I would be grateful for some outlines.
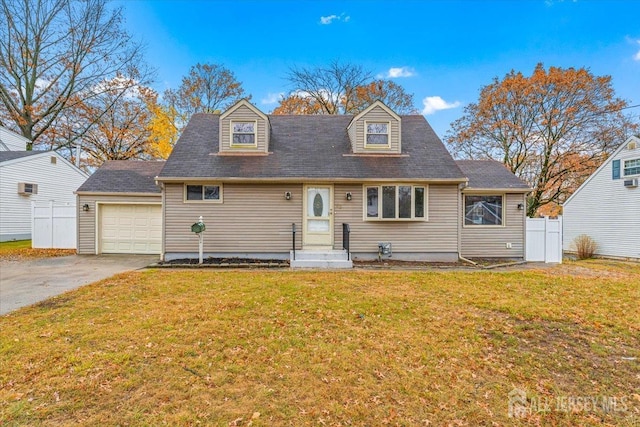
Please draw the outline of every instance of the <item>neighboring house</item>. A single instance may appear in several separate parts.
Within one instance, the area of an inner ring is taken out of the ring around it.
[[[221,114],[197,114],[193,116],[156,179],[158,187],[140,193],[133,178],[123,188],[110,184],[116,171],[106,164],[78,191],[79,205],[89,204],[89,212],[80,212],[80,253],[104,253],[110,232],[101,213],[108,203],[143,206],[149,203],[162,203],[161,247],[157,251],[164,260],[197,256],[198,238],[190,229],[201,215],[206,225],[204,236],[204,256],[292,259],[292,224],[295,228],[296,258],[345,258],[343,224],[349,224],[349,249],[354,258],[377,258],[380,242],[391,243],[393,259],[410,260],[456,261],[462,256],[523,258],[525,209],[520,208],[529,189],[498,162],[461,162],[459,167],[424,118],[419,115],[398,115],[379,101],[357,115],[266,115],[244,99]],[[492,204],[492,217],[476,214],[470,222],[464,220],[464,205],[471,206],[476,203]],[[142,168],[145,162],[129,162],[132,170]],[[135,245],[122,244],[123,251],[130,251]],[[464,172],[464,168],[472,168],[472,179]],[[92,208],[100,200],[105,206]]]
[[[55,151],[12,151],[16,148],[24,150],[26,139],[5,129],[0,128],[2,140],[0,152],[0,241],[19,240],[30,239],[32,223],[31,212],[32,201],[39,204],[51,202],[71,205],[75,204],[74,190],[86,180],[88,175],[76,167]]]
[[[24,137],[1,126],[0,127],[0,151],[22,151],[26,150],[29,140]]]
[[[160,188],[155,184],[155,179],[164,165],[164,161],[107,161],[98,169],[76,191],[78,199],[78,254],[119,253],[160,254],[162,246],[162,196]]]
[[[597,247],[595,254],[601,256],[640,259],[640,139],[632,136],[614,152],[566,201],[563,206],[563,249],[568,252],[575,252],[574,239],[584,233],[596,241]]]

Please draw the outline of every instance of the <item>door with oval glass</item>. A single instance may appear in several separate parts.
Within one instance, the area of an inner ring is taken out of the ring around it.
[[[304,226],[303,245],[309,247],[325,247],[322,249],[331,249],[333,245],[333,195],[332,186],[328,185],[307,185],[305,188],[305,194],[303,206],[304,212]]]

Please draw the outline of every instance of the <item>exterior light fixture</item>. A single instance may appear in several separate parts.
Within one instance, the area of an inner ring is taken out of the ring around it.
[[[284,196],[286,200],[290,200],[292,196],[292,195],[290,191],[288,191],[284,193]]]
[[[348,201],[352,200],[352,194],[351,192],[347,192],[346,194],[346,198]]]
[[[517,205],[517,209],[520,210],[524,210],[524,204],[520,203]]]
[[[82,210],[86,212],[88,212],[90,208],[88,204],[85,203],[82,207]]]

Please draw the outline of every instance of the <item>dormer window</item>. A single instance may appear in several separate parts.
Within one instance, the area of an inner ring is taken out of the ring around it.
[[[231,146],[256,146],[256,122],[252,121],[234,121],[231,123],[232,129],[232,135]]]
[[[381,147],[385,148],[389,147],[389,134],[390,122],[365,122],[365,148],[377,148]]]

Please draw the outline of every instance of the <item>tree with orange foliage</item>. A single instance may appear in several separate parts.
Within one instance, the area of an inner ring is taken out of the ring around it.
[[[287,97],[283,97],[280,101],[280,104],[273,110],[273,114],[278,115],[304,115],[323,114],[322,106],[311,97],[304,94],[294,93]]]
[[[56,137],[63,140],[74,138],[78,124],[93,121],[94,124],[77,139],[82,148],[81,166],[88,171],[98,167],[106,160],[120,160],[165,158],[170,152],[173,135],[165,136],[165,131],[157,128],[153,121],[159,119],[153,109],[157,104],[157,93],[150,88],[136,84],[124,76],[120,76],[99,83],[96,96],[74,101],[74,108],[66,110],[60,124],[56,129]]]
[[[419,114],[414,104],[413,95],[405,92],[403,87],[389,80],[376,80],[367,84],[356,87],[353,101],[352,101],[354,112],[358,112],[363,110],[377,100],[381,101],[395,112],[399,114]]]
[[[539,63],[531,76],[527,77],[519,72],[512,71],[499,81],[496,77],[492,83],[482,88],[478,102],[469,104],[461,118],[452,123],[452,130],[446,135],[446,143],[457,158],[494,159],[503,162],[507,168],[530,185],[533,190],[528,197],[527,216],[534,216],[542,206],[552,203],[561,204],[637,126],[620,111],[629,104],[615,96],[610,76],[595,76],[587,69],[551,67],[547,70]]]

